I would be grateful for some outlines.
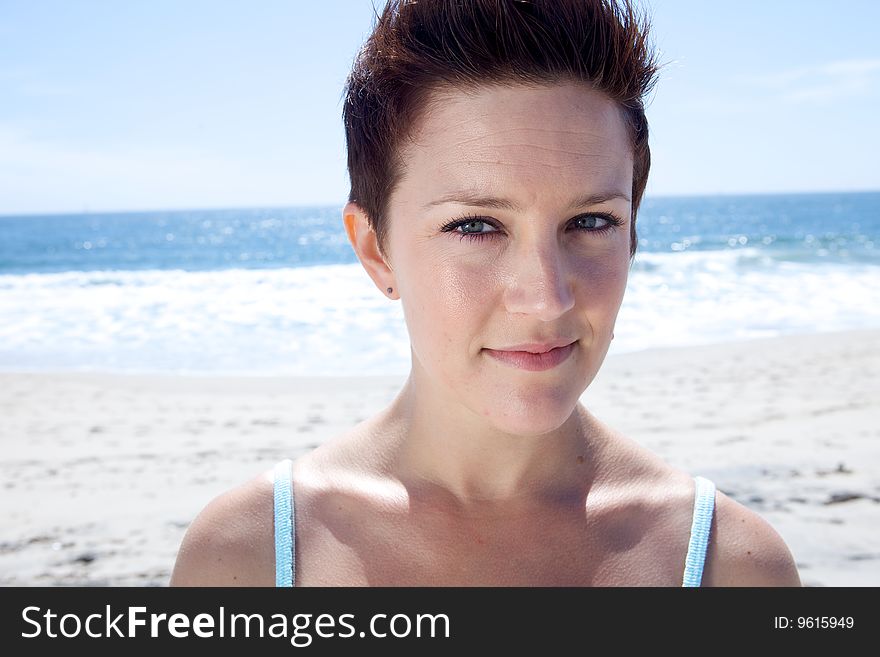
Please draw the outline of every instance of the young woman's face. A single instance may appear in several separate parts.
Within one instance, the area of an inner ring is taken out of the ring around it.
[[[606,354],[625,289],[629,265],[633,151],[619,108],[602,94],[572,83],[539,88],[488,86],[474,93],[450,92],[435,103],[403,150],[404,174],[390,201],[387,251],[410,334],[416,376],[426,377],[428,385],[504,431],[520,434],[540,434],[559,427],[570,415],[579,397],[594,378]],[[521,351],[542,351],[557,343],[573,345],[538,357]],[[520,347],[525,343],[545,343],[544,349]]]

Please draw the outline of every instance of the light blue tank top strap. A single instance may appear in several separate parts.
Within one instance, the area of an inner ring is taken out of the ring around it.
[[[295,515],[292,482],[292,462],[289,458],[276,464],[274,471],[274,525],[275,547],[276,587],[293,587],[295,580]]]
[[[700,587],[704,565],[715,503],[715,486],[713,482],[700,476],[695,476],[695,492],[693,518],[683,578],[683,587]]]

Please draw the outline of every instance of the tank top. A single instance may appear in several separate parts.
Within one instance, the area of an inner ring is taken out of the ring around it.
[[[295,582],[295,514],[291,476],[292,462],[289,458],[277,464],[274,470],[274,520],[276,587],[292,587]],[[713,482],[700,476],[696,476],[693,515],[682,583],[682,587],[700,587],[715,503],[715,486]]]

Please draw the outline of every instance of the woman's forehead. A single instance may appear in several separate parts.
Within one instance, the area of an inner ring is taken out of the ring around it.
[[[588,183],[595,191],[631,193],[632,179],[632,151],[631,142],[619,106],[604,95],[581,85],[555,85],[546,87],[489,87],[465,93],[444,92],[442,98],[435,99],[419,124],[403,153],[404,177],[418,184],[420,195],[441,193],[463,186],[519,186],[525,183],[540,187]]]
[[[627,138],[623,115],[618,104],[603,93],[592,89],[581,83],[558,83],[542,86],[506,85],[491,85],[465,90],[446,88],[436,91],[426,99],[422,116],[413,127],[411,138],[417,144],[446,141],[450,134],[457,134],[463,137],[475,137],[500,130],[514,131],[518,130],[551,131],[575,135],[580,132],[602,130],[611,136]]]

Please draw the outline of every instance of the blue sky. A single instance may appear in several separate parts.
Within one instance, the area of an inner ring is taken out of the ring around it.
[[[351,62],[370,29],[375,0],[274,1],[158,0],[135,2],[0,0],[0,214],[155,209],[344,204],[348,189],[341,115],[341,93]],[[880,22],[880,2],[869,0],[835,3],[785,0],[725,2],[649,0],[656,43],[666,64],[648,109],[653,157],[648,195],[715,194],[879,189],[880,46],[874,30]]]

